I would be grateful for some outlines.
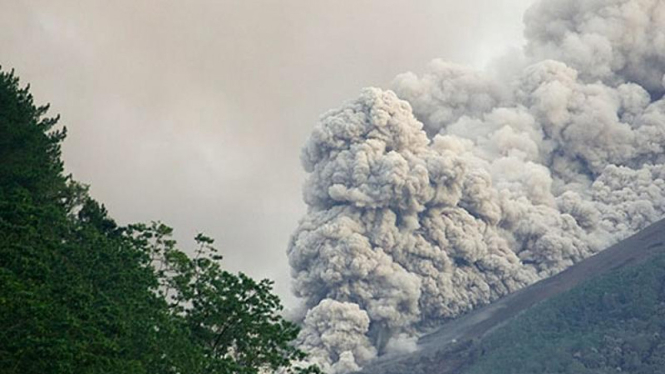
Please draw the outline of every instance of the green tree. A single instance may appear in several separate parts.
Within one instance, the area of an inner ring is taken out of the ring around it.
[[[7,373],[81,373],[114,372],[136,373],[145,372],[158,359],[148,353],[156,350],[153,326],[168,322],[166,303],[149,292],[157,283],[151,271],[141,263],[146,256],[131,249],[120,234],[120,230],[100,206],[87,196],[85,188],[63,175],[63,167],[60,157],[60,145],[66,130],[53,130],[58,118],[45,118],[47,106],[36,107],[27,88],[20,88],[14,74],[0,73],[0,367]]]
[[[222,269],[219,263],[222,257],[213,245],[214,240],[202,234],[197,235],[195,239],[198,246],[192,258],[176,247],[176,242],[171,238],[172,228],[160,223],[153,223],[148,226],[143,224],[131,225],[128,232],[134,239],[137,247],[150,254],[152,263],[160,281],[159,294],[168,301],[173,314],[181,317],[190,334],[191,338],[202,350],[206,358],[205,371],[216,373],[256,373],[260,371],[284,369],[288,372],[305,373],[319,373],[319,369],[314,366],[302,367],[292,364],[304,359],[307,355],[290,344],[298,335],[299,327],[281,317],[279,313],[283,308],[278,297],[272,293],[272,281],[265,279],[258,282],[242,273],[236,275]]]
[[[21,88],[14,74],[0,71],[0,367],[4,373],[257,373],[261,369],[314,372],[316,368],[298,368],[293,364],[305,355],[289,344],[299,329],[279,316],[281,306],[268,281],[257,282],[242,274],[234,275],[222,270],[211,239],[201,235],[196,238],[200,246],[193,259],[177,248],[169,227],[157,224],[123,227],[116,224],[103,206],[90,198],[85,187],[64,175],[59,147],[67,131],[54,129],[59,119],[46,117],[48,106],[35,106],[28,88]]]

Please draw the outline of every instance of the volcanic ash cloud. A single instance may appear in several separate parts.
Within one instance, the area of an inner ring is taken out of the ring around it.
[[[413,338],[423,330],[556,273],[665,216],[665,86],[665,3],[658,1],[547,1],[535,4],[525,15],[527,43],[525,54],[530,64],[509,79],[438,60],[431,63],[425,75],[408,73],[397,76],[391,90],[366,88],[358,98],[324,115],[302,151],[302,161],[308,176],[303,195],[309,208],[292,237],[288,250],[296,294],[303,299],[308,309],[299,343],[312,354],[312,359],[332,374],[356,370],[380,354],[413,349]]]

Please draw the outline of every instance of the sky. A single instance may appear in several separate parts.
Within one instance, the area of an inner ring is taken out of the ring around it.
[[[176,238],[186,246],[198,231],[215,238],[227,269],[277,281],[275,289],[288,307],[296,304],[289,290],[289,268],[285,252],[290,235],[305,212],[301,189],[306,176],[299,161],[300,149],[322,113],[356,97],[364,86],[388,87],[397,74],[408,71],[421,72],[434,57],[480,68],[508,49],[522,47],[522,13],[534,0],[465,0],[408,1],[386,0],[242,0],[190,1],[144,0],[140,1],[0,0],[0,65],[5,70],[13,68],[25,84],[29,82],[37,103],[51,103],[51,114],[59,114],[69,133],[62,150],[66,168],[77,180],[91,185],[91,195],[105,204],[112,216],[120,223],[160,220],[175,228]]]

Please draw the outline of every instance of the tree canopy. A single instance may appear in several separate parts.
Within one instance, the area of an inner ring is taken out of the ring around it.
[[[109,215],[104,206],[90,197],[86,187],[64,174],[60,146],[66,134],[66,128],[56,129],[58,117],[47,117],[48,106],[36,106],[28,87],[21,88],[15,74],[0,71],[0,367],[7,373],[257,373],[261,371],[318,372],[317,367],[299,367],[295,364],[306,356],[290,344],[300,331],[298,327],[280,316],[281,303],[272,292],[272,281],[256,281],[242,273],[234,274],[223,270],[212,239],[200,234],[196,238],[198,245],[191,257],[171,237],[172,229],[160,223],[119,226]]]

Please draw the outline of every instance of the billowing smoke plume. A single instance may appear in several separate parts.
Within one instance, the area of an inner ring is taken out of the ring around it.
[[[534,5],[526,14],[527,67],[509,79],[436,60],[422,76],[406,73],[395,78],[392,92],[373,88],[364,90],[359,98],[325,114],[303,150],[302,161],[309,175],[303,194],[310,209],[293,235],[288,251],[297,293],[309,307],[300,341],[318,363],[332,373],[355,370],[379,354],[413,348],[413,337],[422,330],[554,274],[665,216],[665,87],[665,2],[658,0],[548,0]]]

